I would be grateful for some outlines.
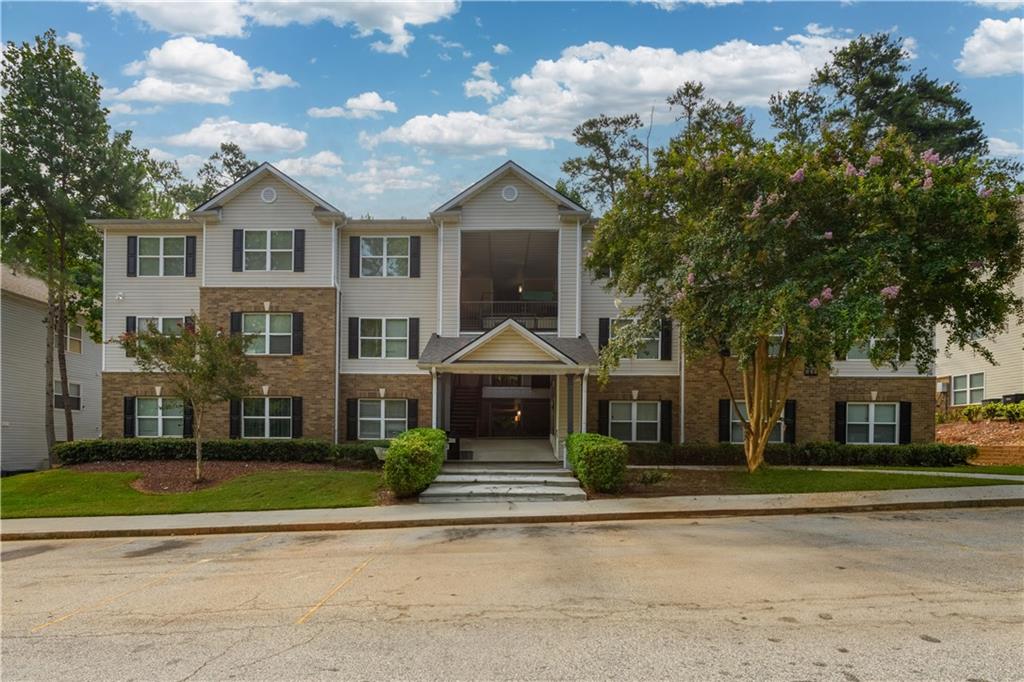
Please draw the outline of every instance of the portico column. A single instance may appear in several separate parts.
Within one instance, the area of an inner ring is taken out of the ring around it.
[[[588,382],[589,368],[587,368],[582,375],[581,402],[581,422],[580,431],[585,433],[587,430],[587,398]]]
[[[570,374],[566,375],[567,383],[567,434],[572,434],[574,431],[573,425],[574,417],[574,375]]]

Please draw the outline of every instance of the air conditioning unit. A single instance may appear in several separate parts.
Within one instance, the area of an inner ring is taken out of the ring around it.
[[[939,381],[941,382],[937,382],[936,389],[937,393],[945,393],[949,392],[949,383],[944,381]]]

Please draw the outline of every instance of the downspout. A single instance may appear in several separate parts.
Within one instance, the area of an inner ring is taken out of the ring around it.
[[[679,340],[679,363],[680,385],[680,404],[679,409],[680,427],[679,442],[684,444],[685,440],[685,365],[684,348],[681,337],[682,335],[680,329]]]
[[[103,233],[103,258],[104,268],[103,272],[102,293],[101,326],[101,373],[105,372],[107,341],[106,331],[107,287],[106,267],[109,262],[107,255],[107,230],[104,226]]]
[[[332,279],[336,294],[335,319],[335,359],[334,382],[334,396],[333,439],[335,444],[339,444],[339,431],[338,426],[340,395],[340,331],[341,301],[340,280],[337,269],[338,265],[337,253],[338,243],[338,231],[336,221],[332,220]]]

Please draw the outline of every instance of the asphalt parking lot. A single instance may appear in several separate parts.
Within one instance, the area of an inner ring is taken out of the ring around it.
[[[326,533],[285,533],[189,537],[9,542],[2,545],[2,673],[4,680],[369,679],[563,679],[1024,680],[1024,510],[1004,509],[637,522],[436,528]]]

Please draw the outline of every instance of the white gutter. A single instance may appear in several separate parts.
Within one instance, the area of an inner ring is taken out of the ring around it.
[[[582,256],[582,230],[580,221],[577,217],[576,226],[576,238],[577,242],[576,247],[576,299],[575,322],[575,337],[578,338],[581,333],[581,280],[583,275]]]
[[[202,254],[203,252],[202,261],[202,271],[201,284],[204,288],[206,285],[206,280],[207,270],[206,266],[207,246],[207,226],[205,218],[202,222],[202,233],[203,237]]]
[[[340,332],[341,300],[340,279],[337,272],[337,231],[336,222],[332,220],[332,278],[334,287],[336,291],[335,322],[335,336],[336,348],[334,378],[334,395],[333,440],[335,444],[339,443],[338,423],[340,395]]]
[[[107,256],[107,231],[105,227],[103,230],[103,261],[104,267],[103,271],[102,294],[101,325],[101,372],[105,372],[107,343],[106,328],[106,320],[107,298],[106,294],[107,286],[106,268],[109,263]]]
[[[443,269],[444,259],[444,219],[439,220],[438,235],[438,245],[437,249],[438,255],[437,278],[437,332],[438,336],[443,336],[443,307],[444,299],[443,295],[444,281],[444,273]]]

